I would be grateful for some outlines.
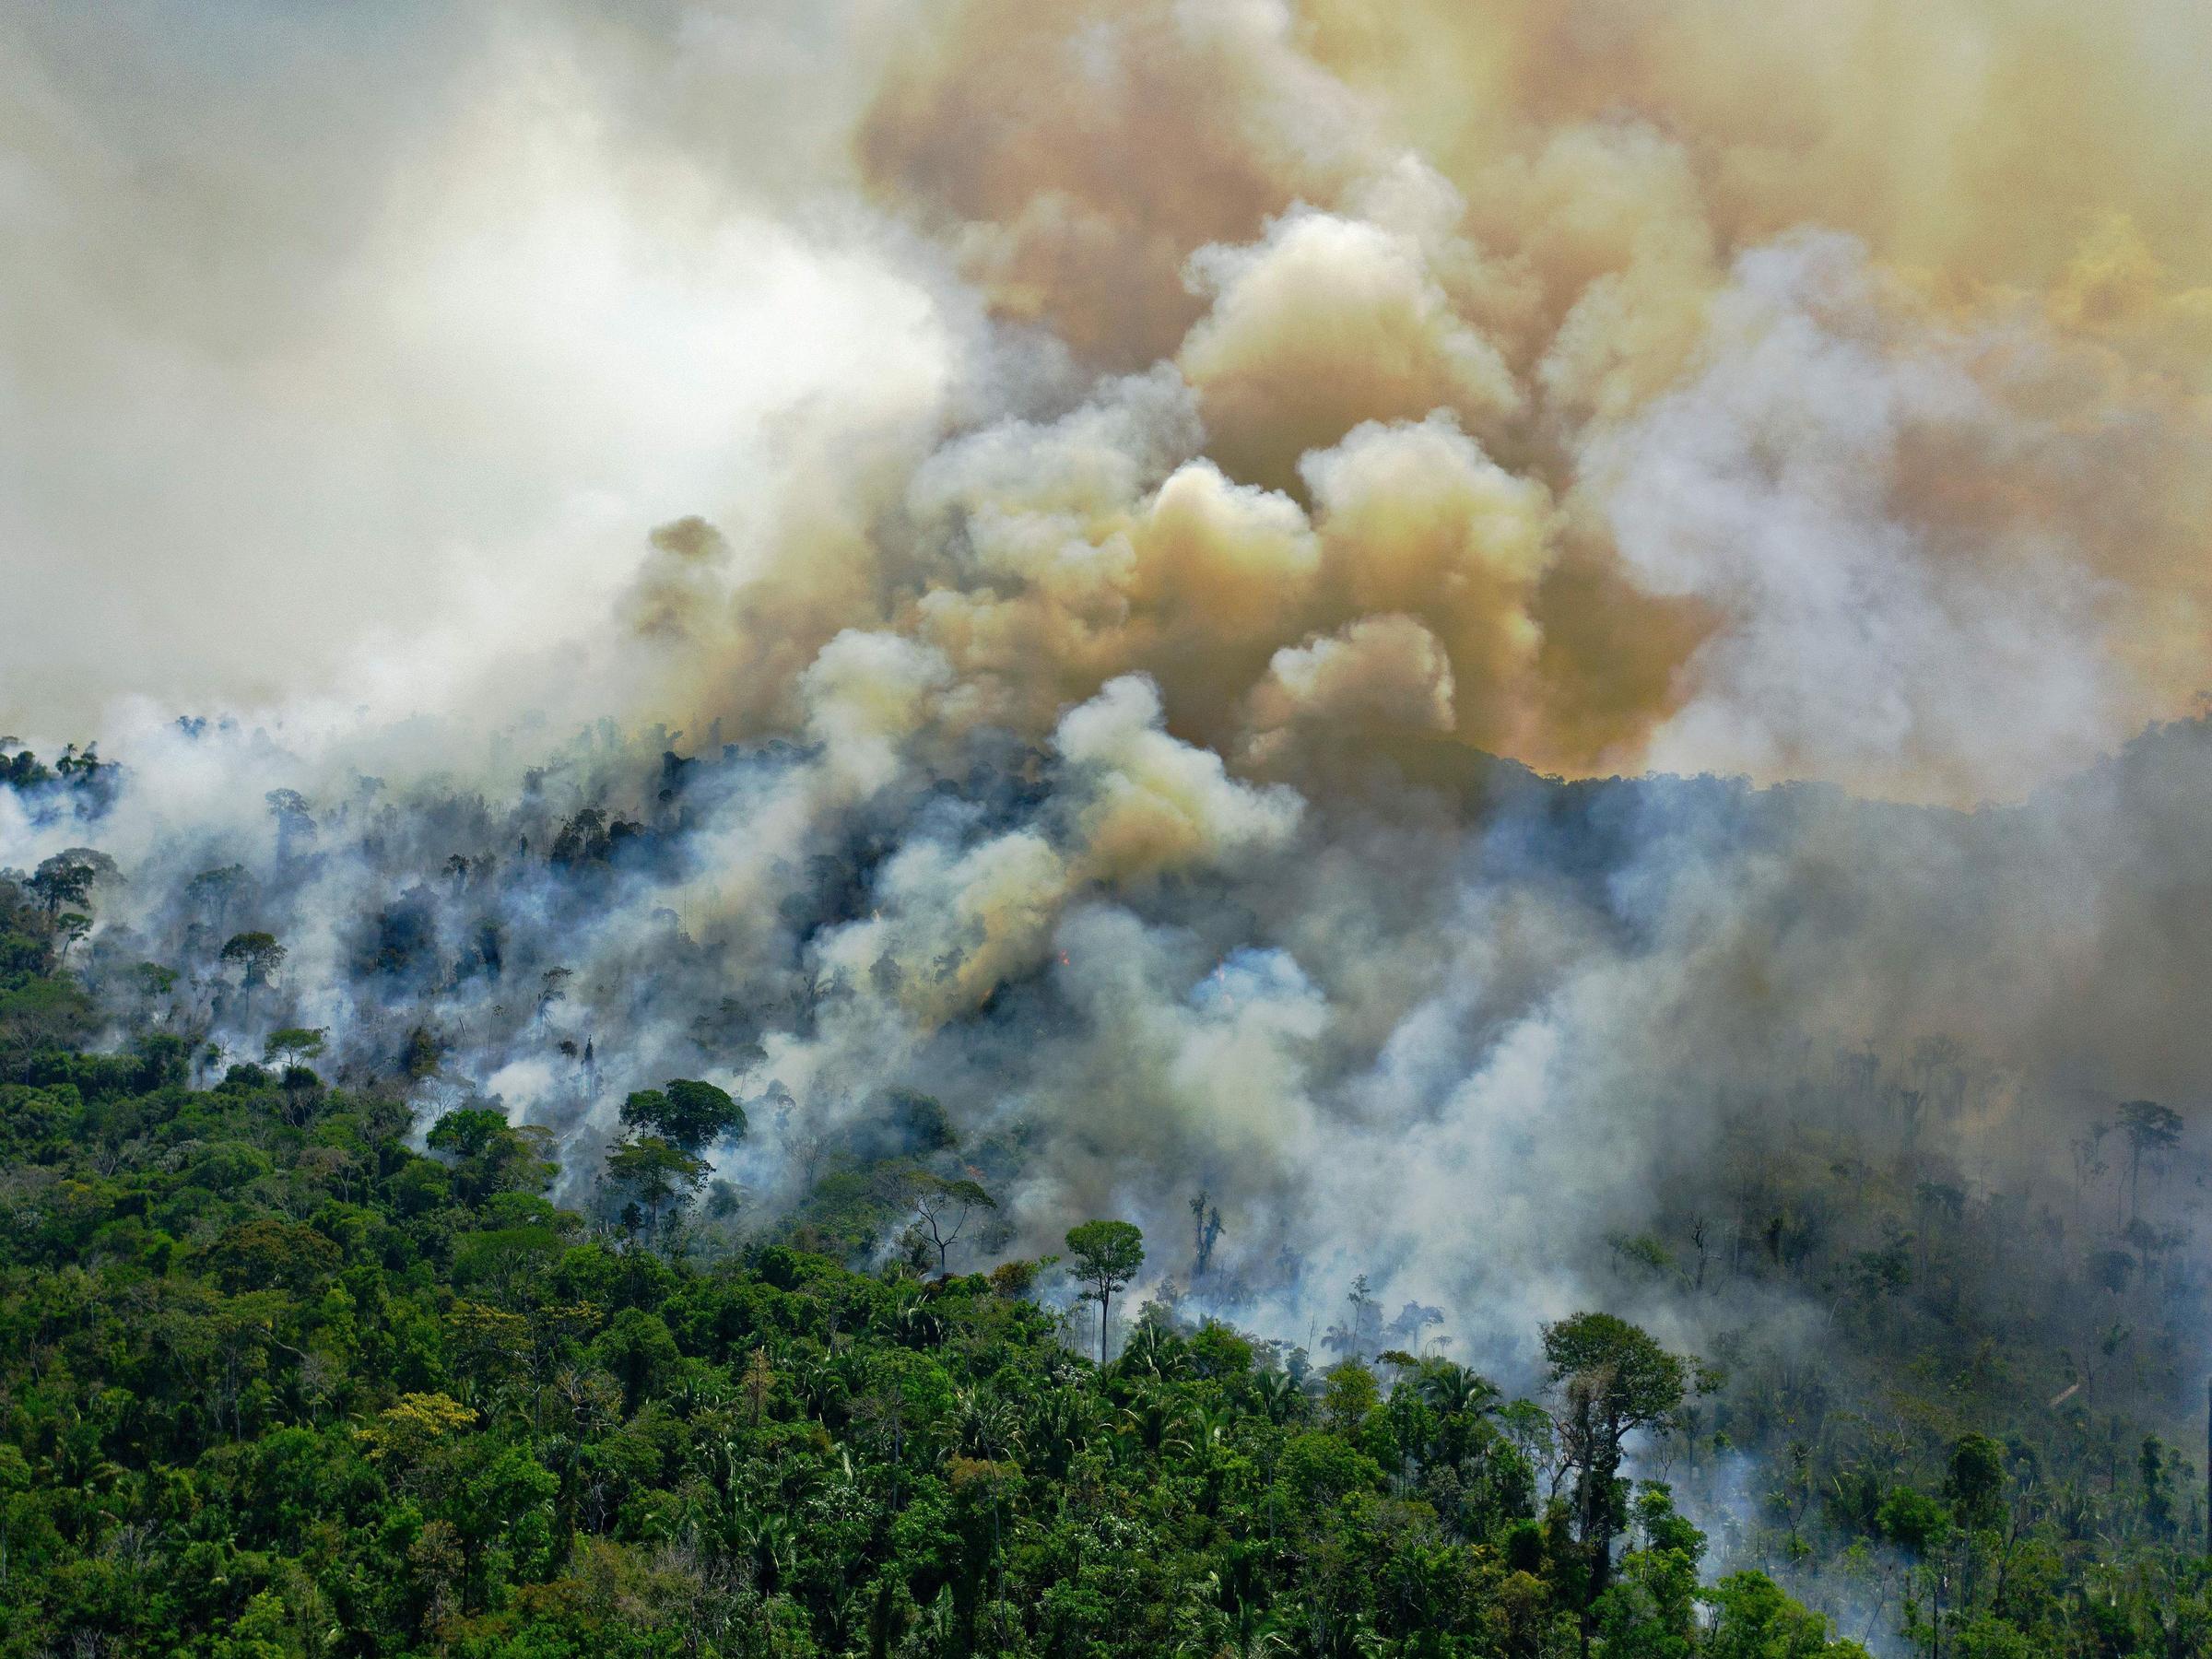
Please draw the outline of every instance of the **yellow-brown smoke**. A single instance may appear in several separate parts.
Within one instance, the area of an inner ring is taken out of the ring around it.
[[[937,240],[1004,326],[1047,333],[1093,386],[1070,413],[964,417],[936,453],[824,461],[835,510],[802,513],[740,578],[700,583],[712,545],[665,538],[640,586],[640,623],[714,641],[672,667],[680,713],[796,721],[795,668],[843,628],[888,628],[941,653],[954,682],[943,715],[1045,734],[1065,709],[1130,671],[1159,682],[1170,728],[1260,772],[1388,729],[1451,739],[1571,774],[1650,765],[1826,777],[1885,794],[1956,799],[2015,794],[2189,702],[2205,682],[2212,444],[2212,223],[2198,206],[2212,145],[2212,13],[2159,0],[1853,0],[1372,4],[1363,0],[969,0],[914,26],[857,127],[853,157],[874,199]],[[712,590],[713,618],[671,620],[675,598]]]

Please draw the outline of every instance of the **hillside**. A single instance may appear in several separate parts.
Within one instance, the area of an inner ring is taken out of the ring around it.
[[[2200,1510],[2167,1449],[2112,1418],[2033,1412],[2038,1368],[1995,1334],[1953,1372],[1937,1313],[1883,1312],[1913,1276],[1912,1243],[1853,1269],[1873,1283],[1836,1338],[1872,1364],[1902,1348],[1925,1354],[1874,1399],[1850,1397],[1852,1363],[1768,1400],[1757,1377],[1725,1378],[1600,1316],[1526,1333],[1553,1385],[1518,1401],[1464,1366],[1393,1350],[1324,1367],[1251,1335],[1150,1308],[1108,1366],[1095,1363],[1091,1315],[1039,1303],[1099,1241],[1077,1231],[1065,1260],[942,1277],[896,1254],[872,1272],[702,1224],[655,1247],[633,1227],[554,1206],[545,1136],[464,1109],[421,1137],[394,1091],[329,1088],[309,1067],[238,1065],[211,1090],[186,1086],[184,1045],[162,1035],[106,1057],[65,1046],[83,997],[52,962],[53,924],[13,885],[5,886],[6,1081],[1,1083],[0,1593],[6,1653],[275,1655],[944,1654],[1680,1655],[1803,1659],[1860,1651],[1753,1570],[1712,1571],[1712,1558],[1759,1554],[1864,1619],[1848,1636],[1973,1658],[2203,1653],[2212,1632]],[[1705,1512],[1736,1481],[1740,1535],[1717,1548],[1677,1508]],[[839,1178],[880,1195],[917,1167],[853,1161]],[[1731,1441],[1761,1445],[1774,1464],[1747,1474]],[[1647,1273],[1665,1271],[1661,1245],[1623,1246]]]

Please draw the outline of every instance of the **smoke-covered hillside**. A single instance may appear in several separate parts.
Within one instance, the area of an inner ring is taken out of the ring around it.
[[[2193,1100],[2206,1038],[2184,988],[2202,976],[2201,941],[2176,926],[2212,879],[2195,828],[2212,804],[2212,741],[2196,723],[2167,727],[2017,806],[1961,811],[1864,804],[1834,789],[1658,778],[1566,783],[1430,740],[1379,747],[1321,775],[1253,784],[1161,730],[1149,683],[1125,678],[1069,711],[1041,746],[1003,732],[856,734],[825,682],[805,741],[731,745],[700,756],[587,730],[501,794],[356,776],[306,792],[262,742],[214,727],[165,734],[146,769],[111,764],[13,793],[28,863],[97,847],[75,959],[110,1047],[175,1032],[211,1080],[288,1030],[321,1033],[318,1070],[340,1084],[404,1088],[424,1115],[485,1102],[557,1135],[572,1204],[620,1206],[599,1183],[622,1101],[672,1075],[711,1080],[744,1107],[748,1134],[711,1155],[748,1227],[803,1220],[826,1153],[865,1140],[896,1156],[902,1100],[936,1101],[927,1128],[986,1164],[1015,1247],[1043,1248],[1075,1218],[1112,1210],[1171,1237],[1201,1191],[1224,1218],[1202,1280],[1171,1254],[1159,1266],[1197,1306],[1299,1335],[1362,1274],[1383,1302],[1436,1308],[1459,1351],[1512,1362],[1495,1345],[1605,1291],[1618,1239],[1707,1219],[1714,1249],[1741,1265],[1744,1182],[1812,1137],[1877,1171],[1913,1165],[1979,1198],[2006,1192],[2050,1217],[2053,1288],[2123,1219],[2059,1199],[2079,1184],[2075,1142],[2127,1100]],[[2173,1221],[2195,1215],[2197,1166],[2159,1154],[2159,1208]],[[232,813],[174,812],[194,768],[222,776]],[[1749,1310],[1674,1308],[1688,1339]],[[1836,1226],[1869,1244],[1879,1228],[1841,1201]],[[2018,1258],[1973,1296],[2016,1296]],[[235,942],[265,935],[271,961],[249,962]],[[849,635],[829,660],[880,646]],[[889,1249],[890,1229],[845,1247]],[[2201,1309],[2172,1335],[2200,1341]]]
[[[1290,1365],[1453,1360],[1538,1391],[1546,1324],[1606,1308],[1731,1380],[1642,1449],[1723,1542],[1902,1641],[1899,1596],[1832,1575],[1854,1542],[1904,1549],[1861,1471],[1988,1430],[2105,1489],[2063,1524],[2182,1538],[2171,1452],[2126,1492],[2114,1445],[2194,1436],[2212,1335],[2204,1220],[2212,729],[2205,724],[2212,294],[2206,20],[2166,0],[1825,0],[1783,6],[1196,0],[610,6],[536,0],[450,12],[54,11],[0,18],[0,178],[19,286],[0,326],[0,867],[22,943],[0,1003],[0,1084],[37,1090],[261,1089],[291,1133],[350,1098],[425,1170],[485,1111],[547,1154],[575,1236],[696,1265],[794,1244],[868,1274],[1035,1262],[1087,1219],[1125,1218],[1151,1242],[1104,1335],[1236,1326]]]
[[[369,779],[253,793],[288,772],[268,744],[212,725],[163,735],[149,763],[11,761],[17,832],[62,848],[13,878],[82,992],[20,989],[0,1001],[0,1056],[24,1103],[196,1078],[338,1156],[349,1097],[418,1148],[372,1188],[412,1215],[473,1123],[513,1125],[577,1230],[609,1246],[703,1265],[785,1241],[886,1275],[1004,1265],[1051,1308],[1079,1288],[1026,1265],[1087,1215],[1136,1219],[1150,1247],[1099,1340],[1154,1366],[1175,1333],[1248,1331],[1288,1380],[1399,1375],[1416,1395],[1460,1364],[1538,1390],[1536,1331],[1589,1305],[1618,1310],[1712,1365],[1708,1397],[1654,1429],[1639,1466],[1708,1525],[1718,1567],[1772,1566],[1876,1647],[1939,1630],[1889,1487],[1966,1428],[2006,1431],[2017,1509],[2058,1537],[2183,1538],[2199,1487],[2161,1437],[2187,1433],[2205,1359],[2204,1166],[2183,1137],[2194,1067],[2194,937],[2172,925],[2200,888],[2212,739],[2196,722],[2163,728],[2017,806],[1973,811],[1872,805],[1829,788],[1659,778],[1567,783],[1429,740],[1378,747],[1333,776],[1252,786],[1158,729],[1147,683],[1123,680],[1065,716],[1046,746],[977,735],[929,759],[876,739],[873,785],[851,786],[853,739],[835,732],[695,756],[587,730],[505,796]],[[1093,849],[1165,825],[1211,842],[1174,862],[1098,870]],[[10,1226],[27,1239],[61,1223],[49,1171],[15,1171]],[[158,1167],[157,1141],[100,1129],[91,1155],[105,1178]],[[197,767],[226,778],[236,813],[168,811]],[[688,1090],[708,1115],[687,1143],[667,1107]]]

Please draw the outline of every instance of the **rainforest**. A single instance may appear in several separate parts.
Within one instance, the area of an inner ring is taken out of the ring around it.
[[[25,1659],[1177,1654],[1298,1659],[2172,1659],[2212,1654],[2212,17],[2176,0],[664,0],[340,7],[117,5],[0,13],[0,1653]]]

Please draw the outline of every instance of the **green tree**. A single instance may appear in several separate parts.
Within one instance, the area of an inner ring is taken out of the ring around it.
[[[1106,1363],[1111,1297],[1128,1284],[1145,1260],[1142,1231],[1133,1224],[1118,1220],[1093,1219],[1068,1230],[1065,1241],[1072,1258],[1070,1271],[1084,1286],[1080,1299],[1097,1301],[1100,1307],[1100,1364]]]
[[[269,932],[249,931],[234,935],[222,947],[218,957],[222,963],[241,969],[244,986],[249,989],[265,985],[285,959],[288,951]]]
[[[225,1231],[208,1249],[207,1259],[225,1286],[236,1291],[277,1288],[302,1290],[324,1281],[337,1270],[343,1257],[338,1245],[311,1227],[265,1217],[245,1221]]]
[[[1374,1373],[1364,1362],[1355,1358],[1343,1360],[1324,1373],[1322,1404],[1324,1418],[1335,1431],[1348,1439],[1356,1439],[1359,1430],[1379,1403],[1380,1395]]]
[[[698,1079],[672,1079],[661,1089],[634,1091],[628,1096],[618,1114],[624,1126],[654,1134],[687,1153],[697,1155],[712,1144],[741,1139],[748,1128],[745,1112],[725,1090]]]
[[[1626,1524],[1625,1486],[1618,1474],[1627,1436],[1658,1422],[1680,1406],[1691,1378],[1691,1365],[1632,1324],[1605,1312],[1585,1312],[1543,1327],[1543,1344],[1551,1382],[1563,1400],[1557,1422],[1562,1453],[1575,1476],[1574,1523],[1586,1574],[1582,1626],[1585,1652],[1593,1635],[1592,1611],[1610,1578],[1612,1540]]]
[[[412,1081],[419,1081],[437,1074],[442,1063],[446,1045],[438,1034],[426,1026],[418,1025],[410,1030],[402,1049],[399,1063],[402,1074]]]
[[[326,1028],[288,1027],[274,1031],[264,1042],[264,1062],[303,1065],[320,1056],[325,1049]]]
[[[1971,1432],[1954,1442],[1947,1469],[1946,1494],[1959,1526],[1971,1530],[1996,1525],[2001,1514],[2006,1483],[2003,1447],[1989,1436]]]
[[[618,1189],[644,1208],[652,1233],[659,1235],[664,1208],[677,1214],[692,1199],[709,1171],[705,1161],[657,1135],[642,1135],[619,1143],[607,1154],[607,1174]]]
[[[2174,1530],[2174,1509],[2172,1498],[2172,1475],[2157,1435],[2144,1436],[2137,1459],[2142,1493],[2142,1513],[2146,1524],[2154,1537],[2168,1538]]]
[[[1927,1558],[1941,1550],[1952,1536],[1953,1516],[1939,1500],[1909,1487],[1899,1486],[1891,1489],[1882,1500],[1876,1519],[1880,1534],[1916,1558]]]
[[[461,1108],[441,1116],[425,1136],[428,1148],[450,1160],[455,1192],[465,1202],[477,1206],[500,1192],[542,1192],[559,1172],[552,1157],[552,1131],[538,1125],[511,1125],[501,1112],[485,1108]]]
[[[1762,1572],[1744,1571],[1729,1575],[1703,1596],[1716,1615],[1701,1649],[1706,1659],[1867,1659],[1865,1651],[1857,1642],[1831,1640],[1826,1619],[1793,1601]]]
[[[55,773],[39,761],[33,750],[18,747],[20,740],[10,736],[0,739],[0,786],[25,791],[52,781]]]
[[[1642,1545],[1624,1555],[1614,1583],[1594,1609],[1594,1620],[1607,1659],[1685,1659],[1695,1651],[1697,1634],[1698,1568],[1706,1547],[1703,1534],[1674,1511],[1670,1488],[1647,1482],[1637,1493],[1635,1522]]]
[[[29,880],[28,887],[51,921],[65,906],[87,904],[100,866],[82,850],[69,850],[51,856],[41,862]]]

